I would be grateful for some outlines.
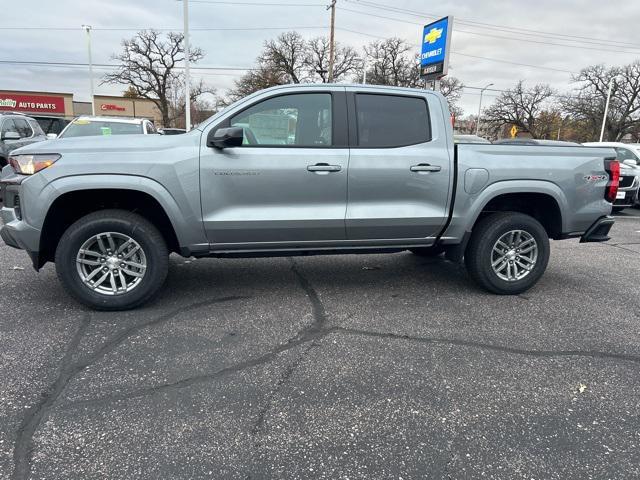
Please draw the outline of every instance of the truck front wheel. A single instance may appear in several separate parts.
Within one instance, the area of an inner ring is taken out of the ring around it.
[[[493,213],[482,219],[474,228],[465,253],[465,264],[470,275],[481,287],[493,293],[506,295],[522,293],[536,284],[546,269],[550,253],[549,239],[544,227],[534,218],[524,214],[512,212]]]
[[[168,250],[163,237],[156,227],[140,215],[122,210],[102,210],[82,217],[74,223],[64,232],[56,250],[55,259],[57,274],[65,288],[76,300],[92,308],[100,310],[123,310],[133,308],[149,300],[162,286],[168,271]]]

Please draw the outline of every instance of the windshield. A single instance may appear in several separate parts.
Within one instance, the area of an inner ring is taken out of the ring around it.
[[[61,135],[61,137],[103,136],[135,134],[143,134],[142,124],[136,124],[115,122],[104,120],[94,120],[78,119],[73,121]]]

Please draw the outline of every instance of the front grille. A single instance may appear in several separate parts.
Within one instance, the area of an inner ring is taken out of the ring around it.
[[[635,177],[636,176],[620,176],[619,183],[619,188],[626,188],[631,187],[634,181]]]

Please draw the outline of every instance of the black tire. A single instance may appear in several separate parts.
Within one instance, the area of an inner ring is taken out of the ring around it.
[[[434,246],[430,247],[423,247],[413,248],[409,249],[410,252],[418,256],[425,257],[435,257],[440,255],[444,252],[444,248],[441,246]]]
[[[137,214],[122,210],[102,210],[85,216],[73,223],[64,233],[58,244],[55,256],[55,261],[58,277],[69,294],[81,303],[93,309],[114,311],[134,308],[150,300],[163,284],[168,272],[169,254],[164,238],[155,226],[143,217]],[[108,295],[97,292],[82,281],[76,266],[76,258],[82,245],[93,236],[105,232],[114,232],[128,236],[139,244],[146,258],[147,266],[144,275],[137,286],[128,292],[115,295]]]
[[[492,214],[479,221],[474,228],[465,253],[465,264],[470,275],[481,287],[490,292],[503,295],[512,295],[521,293],[529,289],[536,284],[546,269],[549,260],[550,250],[548,235],[543,226],[534,218],[524,214],[512,212],[505,212]],[[493,247],[502,236],[513,230],[521,230],[526,232],[534,238],[538,249],[538,255],[535,263],[531,271],[519,280],[508,281],[501,278],[494,270],[492,266],[492,255]]]

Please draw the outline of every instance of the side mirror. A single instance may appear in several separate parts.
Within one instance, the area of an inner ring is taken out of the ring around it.
[[[232,147],[238,147],[242,145],[244,137],[244,132],[242,127],[229,127],[227,128],[220,128],[214,131],[210,131],[207,138],[207,146],[222,149]]]
[[[2,140],[20,140],[20,138],[21,138],[19,133],[11,131],[7,131],[2,134]]]
[[[625,159],[623,162],[624,164],[632,166],[637,166],[637,161],[632,159]]]
[[[57,134],[53,133],[49,133],[46,135],[47,139],[52,140],[57,138],[58,136]]]

